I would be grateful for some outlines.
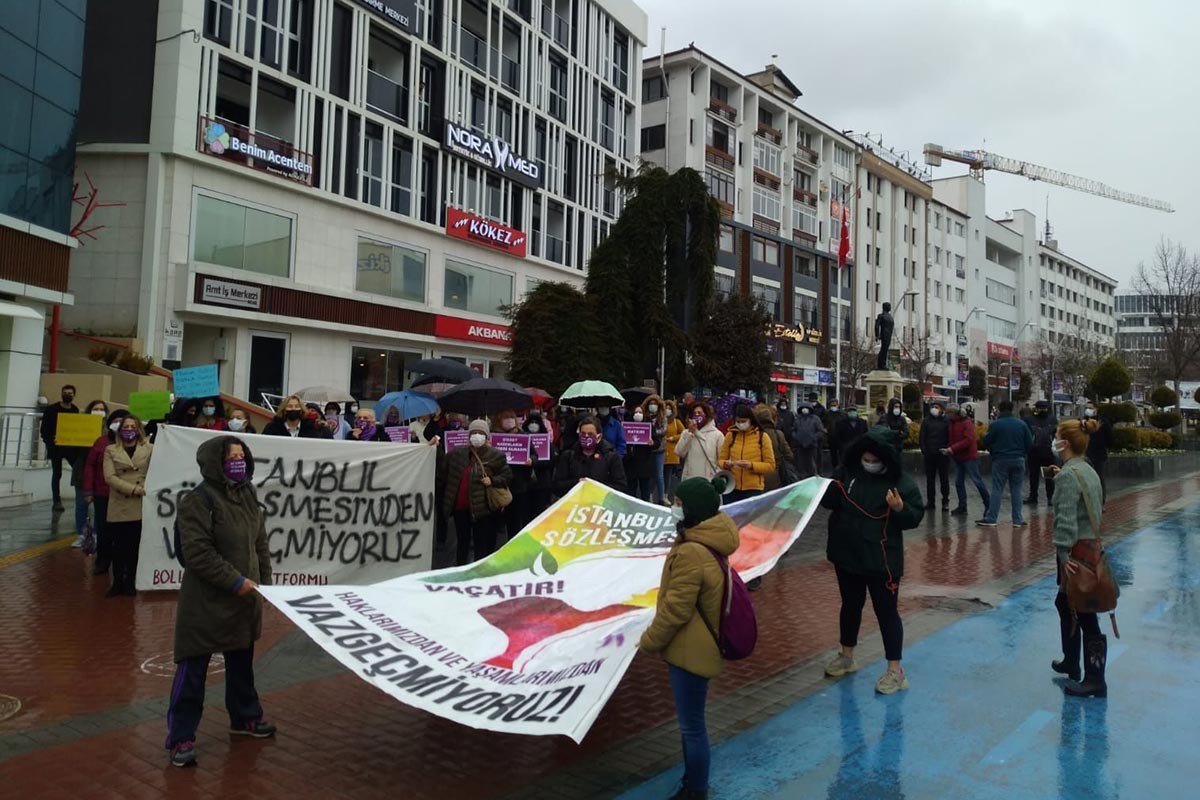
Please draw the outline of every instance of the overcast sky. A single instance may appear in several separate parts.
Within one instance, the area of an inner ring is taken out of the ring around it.
[[[838,129],[883,134],[885,143],[920,160],[925,141],[960,149],[978,148],[1100,181],[1118,189],[1166,200],[1177,210],[1170,215],[1001,173],[988,172],[988,214],[995,218],[1014,208],[1030,209],[1042,227],[1049,194],[1049,217],[1061,250],[1127,285],[1139,261],[1148,258],[1161,235],[1200,250],[1196,202],[1200,168],[1200,2],[1185,0],[870,0],[637,0],[649,15],[648,56],[658,54],[662,26],[666,26],[668,52],[692,43],[743,74],[761,69],[777,53],[779,66],[803,90],[798,105]],[[936,178],[965,173],[966,166],[949,163],[933,172]]]

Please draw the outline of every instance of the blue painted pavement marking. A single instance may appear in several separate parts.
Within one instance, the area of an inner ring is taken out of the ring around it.
[[[1123,639],[1113,638],[1105,615],[1100,624],[1109,637],[1108,700],[1067,698],[1049,665],[1060,650],[1052,577],[1017,592],[992,610],[964,618],[906,649],[905,664],[912,689],[890,697],[876,696],[872,686],[885,666],[880,662],[842,680],[713,749],[712,800],[908,798],[1038,799],[1192,798],[1200,781],[1200,761],[1195,754],[1196,709],[1200,707],[1200,602],[1200,507],[1199,503],[1129,537],[1108,551],[1123,592],[1118,613]],[[624,794],[622,800],[667,799],[678,784],[682,770],[679,766]]]

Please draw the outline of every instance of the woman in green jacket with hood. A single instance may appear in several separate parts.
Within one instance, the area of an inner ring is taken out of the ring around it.
[[[177,520],[185,570],[178,599],[174,653],[177,670],[170,697],[167,744],[173,766],[186,767],[196,764],[194,740],[203,709],[206,673],[213,653],[224,653],[226,700],[232,734],[263,738],[274,735],[276,728],[262,720],[263,712],[254,684],[252,665],[254,642],[261,636],[262,602],[256,587],[271,584],[272,572],[264,519],[253,482],[254,460],[249,448],[238,437],[222,436],[205,441],[196,451],[203,482],[180,499]]]
[[[924,514],[924,500],[915,482],[902,472],[900,459],[887,431],[873,430],[853,441],[845,450],[844,457],[821,503],[831,510],[826,557],[834,564],[842,601],[840,616],[840,652],[824,669],[828,677],[841,677],[859,669],[853,658],[866,597],[869,592],[883,638],[889,668],[876,684],[876,692],[889,695],[908,688],[908,681],[900,664],[903,644],[903,627],[898,611],[898,590],[904,567],[903,530],[919,526]]]

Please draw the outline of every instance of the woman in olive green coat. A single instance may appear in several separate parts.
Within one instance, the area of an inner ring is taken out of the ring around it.
[[[255,687],[252,666],[254,642],[262,635],[262,600],[255,590],[271,583],[272,571],[264,518],[253,483],[254,459],[247,445],[238,437],[222,436],[203,442],[196,454],[203,482],[180,499],[177,517],[184,568],[176,618],[174,658],[178,665],[168,712],[169,737],[166,743],[175,766],[190,766],[196,762],[194,739],[203,708],[205,678],[212,653],[224,653],[227,704],[232,733],[260,738],[273,735],[276,728],[262,720],[263,713]]]

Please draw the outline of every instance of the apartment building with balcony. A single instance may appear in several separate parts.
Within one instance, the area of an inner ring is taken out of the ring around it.
[[[930,334],[927,352],[930,362],[930,380],[942,394],[955,399],[962,399],[961,393],[967,384],[969,364],[966,324],[973,308],[968,305],[967,269],[969,217],[962,211],[936,199],[930,199],[926,230],[925,325]]]
[[[1176,328],[1179,297],[1166,295],[1152,297],[1130,289],[1123,289],[1113,296],[1117,329],[1115,346],[1135,377],[1134,399],[1140,401],[1143,386],[1151,385],[1161,378],[1162,370],[1166,364],[1167,330]],[[1194,379],[1200,376],[1200,370],[1193,369],[1186,377]]]
[[[120,232],[75,255],[72,287],[84,300],[65,320],[74,327],[139,337],[145,350],[170,367],[219,362],[222,390],[253,400],[312,383],[343,386],[367,401],[405,385],[405,364],[428,355],[456,358],[493,375],[503,374],[508,331],[504,309],[541,281],[582,281],[587,259],[621,212],[621,197],[602,176],[635,168],[646,16],[631,0],[135,0],[99,5],[89,22],[85,89],[104,112],[81,117],[79,160],[111,199],[126,202],[113,226]]]
[[[771,345],[776,364],[774,382],[792,395],[816,391],[824,396],[833,390],[834,336],[848,337],[852,304],[851,269],[837,273],[837,248],[843,198],[849,198],[854,180],[855,145],[848,137],[798,107],[801,91],[775,64],[746,75],[692,45],[643,62],[640,142],[642,159],[673,171],[688,166],[703,175],[723,214],[716,272],[718,291],[756,295],[774,315]]]

